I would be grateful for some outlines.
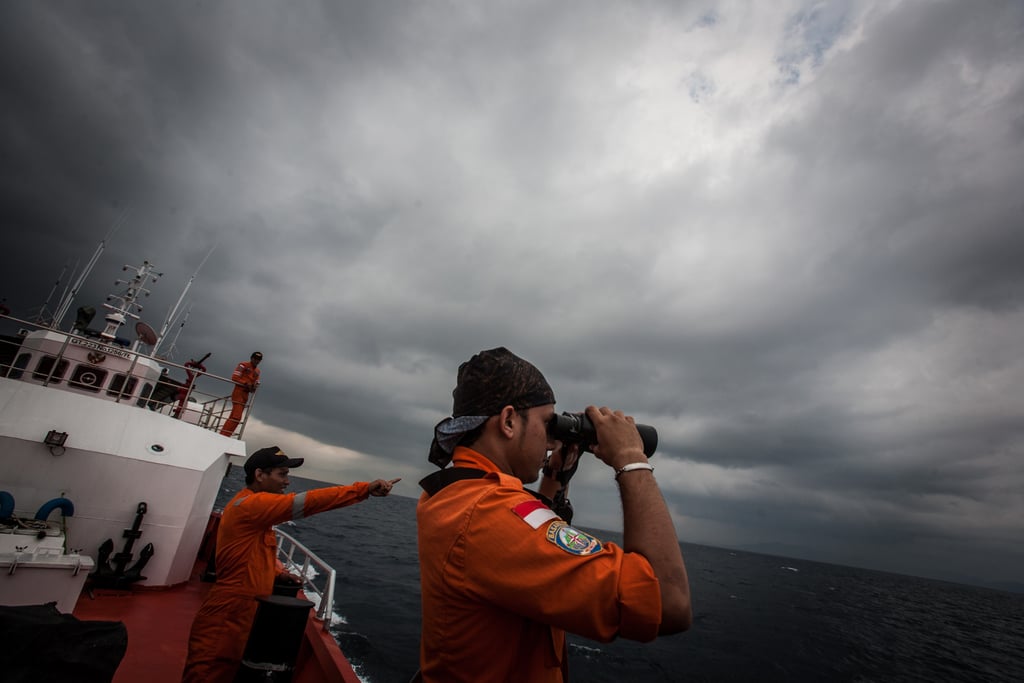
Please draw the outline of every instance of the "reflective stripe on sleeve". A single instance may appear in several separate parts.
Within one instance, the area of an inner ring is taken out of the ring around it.
[[[293,499],[292,510],[292,519],[295,520],[304,518],[304,509],[306,497],[306,491],[295,495]]]

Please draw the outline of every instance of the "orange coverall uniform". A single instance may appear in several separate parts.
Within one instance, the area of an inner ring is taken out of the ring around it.
[[[182,683],[230,683],[234,678],[241,661],[258,604],[255,598],[272,594],[274,581],[278,573],[274,525],[363,501],[369,496],[369,483],[358,482],[351,485],[323,488],[300,493],[256,493],[247,487],[236,494],[224,509],[217,535],[216,554],[217,581],[204,599],[191,628],[187,658]]]
[[[486,470],[486,477],[453,482],[432,496],[424,492],[417,507],[422,603],[421,671],[423,683],[473,683],[500,682],[560,683],[566,680],[565,630],[605,643],[619,636],[638,641],[654,640],[661,622],[661,588],[647,559],[571,527],[524,489],[520,479],[501,473],[489,459],[467,447],[455,448],[454,466]]]
[[[260,370],[249,361],[244,361],[239,363],[233,372],[231,379],[235,384],[232,394],[232,410],[220,433],[226,436],[231,436],[239,423],[241,419],[250,394],[256,387],[260,377]]]

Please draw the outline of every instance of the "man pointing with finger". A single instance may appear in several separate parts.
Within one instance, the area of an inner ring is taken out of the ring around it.
[[[357,503],[371,496],[387,496],[398,479],[356,483],[346,486],[327,487],[299,493],[283,493],[289,484],[289,470],[303,465],[304,458],[291,458],[275,446],[261,449],[250,455],[244,466],[246,487],[234,496],[224,509],[217,532],[215,565],[217,570],[217,580],[206,596],[193,623],[188,644],[188,655],[182,679],[183,683],[231,683],[239,667],[258,604],[255,598],[272,594],[277,570],[275,525]]]

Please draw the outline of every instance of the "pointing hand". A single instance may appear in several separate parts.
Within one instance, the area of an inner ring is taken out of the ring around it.
[[[389,481],[380,479],[371,482],[369,486],[369,493],[373,496],[381,497],[389,495],[394,484],[402,480],[400,477]]]

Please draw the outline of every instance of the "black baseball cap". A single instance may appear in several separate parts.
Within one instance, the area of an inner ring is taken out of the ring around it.
[[[251,475],[258,469],[271,469],[279,467],[294,468],[300,467],[304,462],[304,458],[291,458],[280,450],[276,445],[258,450],[251,454],[244,464],[244,469],[247,474]]]

